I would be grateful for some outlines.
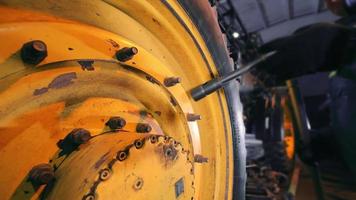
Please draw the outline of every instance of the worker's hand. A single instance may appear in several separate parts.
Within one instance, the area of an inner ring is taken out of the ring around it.
[[[268,85],[278,84],[283,82],[288,79],[319,71],[330,71],[335,69],[352,61],[352,56],[356,54],[356,38],[355,30],[351,28],[334,24],[325,23],[321,24],[316,24],[304,27],[296,31],[293,35],[275,40],[264,45],[260,49],[260,53],[266,53],[272,51],[277,51],[276,54],[266,59],[266,61],[258,65],[256,72],[258,77]]]

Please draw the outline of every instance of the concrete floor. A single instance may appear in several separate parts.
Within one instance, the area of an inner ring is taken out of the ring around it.
[[[297,189],[296,200],[316,200],[317,198],[315,194],[313,183],[311,176],[310,176],[305,167],[303,167],[299,178],[299,181]]]
[[[324,163],[320,165],[320,170],[322,174],[322,185],[325,192],[325,200],[356,200],[356,185],[347,169],[340,167],[339,163]],[[314,189],[314,184],[311,176],[308,170],[305,166],[302,166],[302,170],[300,176],[296,196],[296,200],[317,200],[316,193]],[[331,172],[330,169],[334,169]]]

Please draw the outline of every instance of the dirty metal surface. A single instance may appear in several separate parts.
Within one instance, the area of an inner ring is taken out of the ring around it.
[[[56,182],[53,188],[45,188],[50,192],[44,195],[46,199],[84,199],[93,196],[94,198],[107,199],[117,198],[128,199],[170,199],[179,198],[186,199],[194,197],[194,180],[193,176],[194,172],[193,163],[188,156],[189,152],[185,150],[179,143],[172,138],[157,135],[132,133],[128,132],[119,132],[117,133],[106,133],[93,138],[86,144],[81,146],[78,150],[74,152],[60,165],[56,171]],[[142,146],[134,145],[138,141],[142,142]],[[121,152],[125,152],[126,156],[121,157]],[[69,183],[72,187],[67,187]],[[151,191],[154,187],[155,192]]]

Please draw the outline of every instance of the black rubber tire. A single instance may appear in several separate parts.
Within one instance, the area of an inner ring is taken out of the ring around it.
[[[217,18],[208,0],[177,0],[195,24],[202,36],[213,58],[220,76],[230,73],[233,69],[233,65],[232,65],[223,35],[218,24]],[[244,127],[242,115],[242,106],[240,102],[239,91],[239,86],[237,81],[227,84],[224,88],[224,90],[228,105],[233,137],[234,178],[233,191],[233,199],[244,200],[245,198],[246,166],[246,153],[244,131]],[[165,0],[160,1],[165,2]]]

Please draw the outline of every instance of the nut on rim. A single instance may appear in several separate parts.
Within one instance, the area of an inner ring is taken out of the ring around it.
[[[138,123],[136,127],[136,132],[139,133],[149,133],[152,129],[152,128],[149,124],[145,123]]]
[[[40,164],[35,166],[30,170],[29,175],[29,180],[34,184],[38,185],[42,185],[47,184],[52,181],[55,177],[54,171],[51,165],[44,163],[45,164]]]
[[[139,139],[134,142],[134,147],[135,145],[136,149],[138,149],[142,148],[144,144],[144,140],[141,140]]]
[[[125,62],[132,59],[134,55],[136,55],[138,53],[138,49],[135,47],[125,47],[117,51],[115,55],[117,59],[118,60],[122,62]]]
[[[104,181],[110,178],[111,174],[112,174],[111,170],[106,168],[106,169],[101,170],[99,174],[99,178]]]
[[[189,113],[186,115],[187,121],[193,122],[194,121],[201,120],[201,116],[197,114]]]
[[[126,160],[128,156],[128,153],[130,152],[126,151],[119,151],[116,156],[117,160],[122,161]]]
[[[125,119],[124,119],[120,117],[112,117],[104,124],[110,127],[109,128],[112,130],[121,129],[126,125],[126,123]]]
[[[166,159],[173,160],[175,159],[177,155],[177,151],[174,147],[173,145],[163,145],[163,152]]]
[[[150,140],[153,145],[155,143],[158,142],[158,136],[154,135],[152,135],[151,137],[150,135]]]
[[[194,157],[194,162],[199,163],[207,163],[208,162],[208,158],[201,155],[200,154],[196,154]]]
[[[34,40],[24,44],[21,49],[21,59],[22,59],[24,63],[36,65],[43,61],[47,56],[48,55],[47,51],[47,47],[45,43],[43,41],[39,40]]]
[[[174,86],[179,83],[181,82],[181,78],[179,77],[169,77],[164,79],[164,84],[166,87],[170,87]]]
[[[72,141],[73,143],[78,145],[83,144],[89,141],[91,137],[91,135],[89,131],[85,129],[81,128],[77,128],[79,129],[73,129],[70,134],[71,136]]]

